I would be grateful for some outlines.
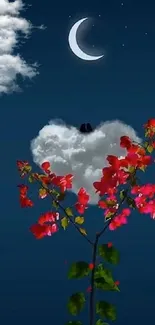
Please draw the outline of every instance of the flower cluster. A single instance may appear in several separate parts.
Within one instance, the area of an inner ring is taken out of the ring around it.
[[[134,186],[131,191],[132,194],[137,195],[134,200],[135,200],[136,207],[137,207],[139,212],[142,213],[146,214],[150,214],[153,219],[155,219],[155,201],[154,197],[155,193],[155,185],[153,184],[147,184],[142,186],[138,185]]]
[[[46,212],[46,213],[40,216],[38,220],[38,223],[31,226],[30,229],[34,236],[38,239],[40,239],[46,236],[50,236],[56,232],[58,231],[58,227],[57,222],[59,219],[59,213],[57,212]]]
[[[49,162],[44,162],[41,166],[43,174],[31,173],[32,168],[27,161],[17,161],[17,167],[22,178],[28,175],[28,181],[31,183],[36,181],[39,185],[39,198],[42,199],[48,197],[52,199],[52,204],[56,211],[48,211],[39,217],[37,223],[32,225],[30,229],[35,238],[40,239],[46,236],[50,236],[57,232],[61,226],[65,230],[68,226],[71,223],[80,234],[88,241],[92,248],[92,261],[89,263],[85,261],[80,261],[72,264],[69,271],[68,279],[78,279],[91,274],[89,286],[86,291],[90,294],[90,306],[89,310],[90,316],[90,325],[94,325],[95,322],[94,317],[95,312],[94,295],[95,289],[107,291],[119,291],[119,281],[113,279],[112,272],[105,267],[105,263],[99,263],[98,258],[103,259],[106,263],[118,264],[120,259],[119,253],[112,243],[103,244],[98,247],[98,241],[107,228],[114,230],[126,224],[131,213],[131,209],[137,209],[139,213],[150,214],[151,218],[155,220],[155,184],[139,184],[139,180],[137,176],[137,171],[145,171],[150,164],[155,163],[150,154],[155,150],[155,119],[150,119],[144,126],[145,132],[145,136],[148,140],[142,144],[133,142],[127,135],[120,138],[120,146],[126,150],[126,157],[118,157],[110,155],[107,158],[109,166],[102,169],[102,178],[92,184],[99,195],[98,207],[104,210],[104,216],[106,224],[102,230],[96,234],[94,243],[89,239],[85,229],[80,227],[84,222],[84,218],[83,214],[88,207],[90,197],[85,188],[80,188],[77,195],[77,201],[72,207],[64,208],[60,203],[65,197],[65,192],[72,188],[73,175],[69,174],[62,176],[58,176],[51,171],[51,166]],[[115,306],[105,301],[100,301],[96,303],[96,313],[105,320],[98,319],[96,325],[106,324],[105,318],[112,321],[116,319],[116,313]],[[82,310],[85,302],[85,296],[83,292],[77,292],[70,297],[68,304],[68,310],[74,316]],[[34,205],[31,199],[27,196],[28,190],[28,185],[19,185],[21,207],[31,207]],[[83,323],[76,321],[69,321],[66,325],[74,324],[79,325]],[[61,217],[57,209],[62,210],[63,216]],[[80,215],[74,217],[77,212]],[[75,208],[75,213],[71,210]]]
[[[28,207],[32,207],[34,205],[32,201],[33,200],[30,200],[27,196],[28,188],[29,187],[23,184],[19,185],[18,185],[20,193],[20,204],[22,208]]]
[[[133,201],[132,197],[127,196],[127,192],[124,192],[125,195],[122,198],[123,201],[127,201],[129,203],[129,207],[124,209],[120,212],[118,212],[119,206],[117,196],[118,193],[120,198],[120,190],[119,190],[122,185],[129,184],[128,193],[133,182],[136,182],[136,173],[139,169],[144,171],[153,161],[152,157],[146,154],[146,149],[140,144],[134,144],[128,136],[122,136],[120,140],[120,146],[126,149],[127,155],[124,157],[119,158],[115,156],[110,155],[106,158],[110,166],[102,169],[103,176],[100,181],[94,182],[94,186],[97,192],[99,192],[100,196],[106,196],[105,200],[101,200],[97,203],[99,207],[105,210],[104,215],[106,220],[111,218],[111,222],[109,224],[109,229],[114,230],[119,227],[127,223],[128,216],[131,214],[131,208],[138,207],[136,203],[139,199],[140,191],[138,194],[138,199],[136,196]],[[145,201],[145,211],[153,211],[148,209],[148,203]],[[143,213],[144,207],[139,208],[139,212]],[[153,210],[153,203],[149,201],[149,206],[150,204]],[[141,203],[143,199],[144,201],[144,196],[141,196]],[[130,194],[136,193],[131,190]]]
[[[154,220],[155,216],[155,202],[154,198],[155,190],[155,185],[148,184],[142,186],[137,183],[136,172],[139,170],[145,171],[148,166],[154,162],[150,154],[155,148],[154,135],[155,137],[155,119],[151,119],[144,125],[145,135],[150,141],[143,144],[135,143],[127,136],[122,136],[120,139],[120,146],[125,149],[126,149],[127,153],[125,157],[117,157],[110,154],[107,158],[109,166],[102,169],[102,175],[101,179],[93,183],[94,188],[101,198],[98,203],[98,207],[104,210],[105,221],[109,221],[109,229],[114,230],[123,225],[126,224],[132,208],[137,208],[140,213],[149,213]],[[39,190],[39,198],[43,199],[48,196],[52,196],[55,200],[54,201],[59,207],[59,198],[68,190],[72,188],[73,175],[69,174],[62,176],[58,176],[51,171],[51,166],[49,162],[43,162],[41,166],[44,174],[32,173],[30,174],[32,168],[27,161],[17,161],[17,167],[22,178],[29,174],[29,182],[37,181],[41,186]],[[37,238],[41,238],[46,235],[50,235],[58,230],[58,227],[53,212],[44,214],[48,218],[45,220],[53,224],[48,225],[44,223],[42,225],[38,220],[38,224],[31,227],[30,229]],[[88,206],[90,196],[89,195],[84,188],[80,188],[77,195],[77,201],[74,205],[75,210],[81,215],[83,215]],[[23,185],[19,185],[20,193],[20,202],[22,207],[32,207],[33,203],[27,196],[28,186],[21,184]],[[120,212],[120,204],[127,202],[128,207],[123,207]],[[82,223],[83,221],[83,217],[78,217],[75,219]],[[128,184],[128,189],[122,191],[122,187],[127,186]],[[59,188],[59,193],[54,189]],[[67,225],[66,220],[64,220]]]
[[[89,201],[89,195],[84,188],[81,188],[79,191],[77,197],[78,195],[78,200],[76,204],[75,205],[76,210],[80,213],[78,214],[83,214],[85,210],[86,209],[88,208],[87,205]]]

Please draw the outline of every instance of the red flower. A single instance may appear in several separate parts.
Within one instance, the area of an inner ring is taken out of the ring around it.
[[[153,118],[151,119],[149,119],[145,125],[144,123],[144,128],[146,128],[155,127],[155,119]]]
[[[58,220],[59,220],[59,213],[57,212],[53,212],[49,211],[51,212],[47,212],[43,214],[39,217],[38,222],[41,226],[42,225],[47,222],[54,223]]]
[[[137,185],[132,187],[131,192],[133,194],[139,194],[137,195],[141,194],[151,198],[155,193],[155,184],[147,184],[145,185],[141,185],[143,186]]]
[[[59,213],[57,212],[53,212],[49,211],[44,214],[41,215],[38,220],[38,223],[34,225],[30,228],[30,230],[37,239],[40,239],[46,236],[50,236],[56,232],[58,231],[58,226],[56,223],[57,220],[59,220]]]
[[[20,175],[22,178],[30,172],[32,168],[30,167],[32,166],[30,166],[28,161],[23,161],[17,160],[17,166],[18,170],[20,173]]]
[[[149,119],[146,124],[143,125],[143,126],[145,130],[145,136],[151,138],[155,135],[155,119]]]
[[[112,155],[108,155],[107,160],[111,166],[113,166],[114,169],[118,170],[120,167],[120,159],[119,161],[118,157]]]
[[[72,174],[68,174],[64,176],[59,176],[57,177],[58,183],[57,182],[58,186],[60,186],[62,192],[66,191],[68,189],[72,188],[72,182],[73,176]]]
[[[29,187],[23,184],[19,184],[21,185],[18,185],[20,192],[20,196],[25,197],[27,194],[28,188]]]
[[[111,248],[113,246],[112,242],[110,242],[107,244],[108,248]]]
[[[44,225],[35,224],[31,226],[30,229],[30,230],[37,239],[40,239],[46,236],[47,234],[47,227],[48,226]]]
[[[94,269],[94,264],[93,263],[89,263],[89,269],[92,270]]]
[[[92,184],[99,195],[104,197],[98,202],[98,206],[104,209],[104,216],[106,220],[111,219],[108,225],[110,230],[114,230],[126,223],[131,212],[132,202],[134,207],[137,207],[140,213],[150,214],[153,219],[155,219],[155,185],[150,184],[133,186],[132,184],[138,183],[138,179],[135,174],[138,169],[145,170],[153,161],[150,155],[147,155],[146,152],[152,152],[152,147],[155,148],[155,141],[151,140],[144,143],[143,145],[137,144],[127,136],[122,136],[120,139],[120,146],[126,149],[127,153],[125,157],[121,158],[110,154],[107,159],[109,166],[102,169],[102,178]],[[36,178],[38,181],[47,185],[58,186],[62,192],[72,188],[72,183],[73,175],[69,174],[62,176],[57,176],[50,171],[50,162],[44,162],[41,166],[46,175],[32,174],[31,176]],[[32,226],[31,231],[37,238],[41,238],[45,236],[50,236],[58,230],[57,220],[59,219],[59,213],[48,212],[41,215],[38,221],[38,224]],[[78,198],[75,207],[79,214],[83,214],[87,208],[89,200],[89,195],[84,188],[81,187],[77,195]],[[22,207],[33,206],[33,202],[27,197],[28,186],[22,184],[18,186],[20,191],[20,203]],[[123,188],[121,186],[128,183],[129,186],[127,192],[125,187],[125,194],[124,200],[131,207],[118,212],[118,198],[124,195],[119,192]],[[149,138],[153,137],[155,134],[155,119],[149,119],[144,126],[145,130],[145,136]],[[30,172],[31,167],[27,161],[17,161],[17,165],[22,177]],[[39,191],[39,197],[44,198],[50,193],[50,188],[45,189],[45,185]],[[90,263],[88,268],[92,270],[94,267],[93,263]],[[112,243],[108,242],[107,246],[108,248],[112,247]],[[131,195],[135,196],[134,199],[128,195],[129,190]],[[117,280],[115,284],[120,283]]]
[[[34,204],[29,198],[20,196],[20,204],[22,208],[28,207],[32,207]]]
[[[25,161],[17,160],[17,166],[19,169],[20,170],[25,167],[28,166],[29,166],[29,162],[27,161]]]
[[[78,192],[78,200],[75,205],[75,207],[79,214],[83,214],[85,210],[86,208],[87,210],[87,206],[89,199],[89,195],[84,188],[80,188],[80,190]]]
[[[43,163],[42,163],[41,167],[45,173],[49,174],[50,172],[49,168],[50,170],[50,163],[49,162],[45,162]]]
[[[68,174],[64,176],[59,176],[53,177],[51,181],[53,185],[59,186],[61,190],[61,192],[63,192],[67,190],[68,189],[72,188],[72,182],[73,176],[72,174]]]
[[[23,184],[19,185],[18,185],[20,192],[20,204],[22,208],[28,207],[32,207],[34,205],[32,201],[27,197],[28,186],[27,186]]]
[[[44,225],[37,224],[35,224],[30,227],[30,230],[36,238],[36,239],[40,239],[46,236],[50,236],[54,233],[57,232],[58,228],[59,227],[55,224],[49,225],[42,224]]]
[[[79,214],[84,214],[86,207],[83,205],[82,205],[78,202],[74,205],[76,209]]]
[[[126,148],[128,150],[131,146],[132,141],[131,140],[128,136],[122,136],[120,139],[120,145],[122,148]]]
[[[78,202],[83,205],[87,205],[89,200],[89,195],[84,188],[80,188],[79,192],[78,193]]]
[[[149,214],[151,215],[152,219],[155,219],[155,200],[150,200],[150,201],[146,203],[146,201],[143,205],[139,206],[139,207],[138,209],[140,213]]]
[[[94,188],[95,186],[96,192],[100,192],[99,195],[101,196],[105,194],[108,194],[111,190],[116,188],[118,185],[125,184],[127,181],[128,175],[129,177],[128,173],[123,170],[117,170],[111,166],[109,167],[107,167],[102,170],[103,174],[103,176],[100,181],[94,182],[93,184]]]
[[[127,218],[131,213],[130,209],[128,208],[124,209],[123,209],[120,214],[119,214],[115,217],[114,218],[109,225],[109,229],[111,230],[115,230],[119,227],[127,223]]]

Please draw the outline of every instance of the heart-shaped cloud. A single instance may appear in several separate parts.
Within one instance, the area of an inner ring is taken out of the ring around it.
[[[102,174],[102,168],[107,166],[106,156],[110,154],[118,156],[122,156],[125,154],[125,150],[120,147],[120,136],[127,135],[134,141],[140,142],[140,139],[132,127],[118,120],[103,122],[91,133],[86,135],[79,132],[75,127],[66,125],[63,121],[51,120],[48,125],[45,126],[39,131],[39,135],[31,141],[31,149],[34,162],[40,166],[45,161],[49,161],[52,167],[52,171],[59,175],[64,175],[71,172],[74,176],[72,192],[77,193],[80,187],[84,187],[89,193],[91,197],[90,203],[95,205],[98,201],[98,197],[93,186],[93,182],[99,180]]]

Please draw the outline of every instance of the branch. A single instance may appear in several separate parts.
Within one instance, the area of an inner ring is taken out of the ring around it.
[[[126,198],[124,197],[121,201],[117,210],[113,216],[110,220],[100,232],[96,234],[96,237],[93,249],[93,253],[92,262],[94,266],[93,270],[92,270],[90,283],[91,287],[90,299],[89,304],[89,310],[90,316],[89,320],[89,325],[93,325],[94,323],[94,319],[95,309],[94,305],[95,295],[95,288],[94,284],[95,280],[95,272],[96,264],[97,250],[99,238],[101,237],[117,214],[121,206],[125,200]]]
[[[92,325],[94,324],[94,313],[95,315],[94,308],[95,289],[94,285],[95,275],[95,271],[97,252],[97,247],[99,238],[98,238],[96,234],[96,237],[93,249],[93,253],[92,262],[94,266],[93,270],[92,270],[90,283],[91,289],[90,295],[89,308],[90,321],[89,324]]]
[[[81,232],[79,228],[74,221],[74,220],[71,219],[67,213],[64,207],[59,203],[51,192],[51,190],[47,187],[39,180],[35,178],[47,192],[58,205],[59,207],[65,214],[68,219],[79,233],[85,238],[88,243],[89,241],[89,244],[94,245],[94,243],[87,237],[83,234]]]

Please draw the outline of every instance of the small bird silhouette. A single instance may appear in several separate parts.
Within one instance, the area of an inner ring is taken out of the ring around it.
[[[81,124],[80,129],[81,134],[82,133],[86,133],[87,132],[86,129],[86,125],[85,124]]]
[[[91,125],[89,124],[91,123],[84,124],[86,123],[82,124],[81,123],[80,129],[79,129],[81,133],[88,133],[93,132],[93,129]]]
[[[91,123],[87,123],[87,132],[92,132],[93,130],[93,129],[90,124]]]

